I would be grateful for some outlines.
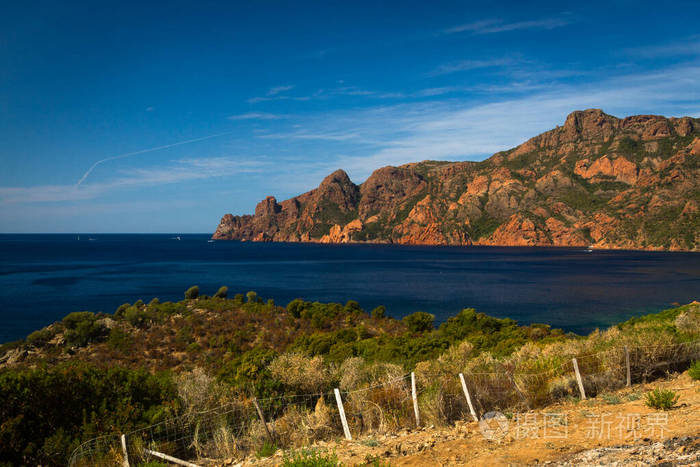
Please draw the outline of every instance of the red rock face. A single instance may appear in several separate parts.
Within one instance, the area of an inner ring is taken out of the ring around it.
[[[574,172],[583,178],[589,180],[595,180],[600,181],[610,179],[632,185],[637,181],[639,169],[637,165],[622,157],[618,157],[612,160],[608,156],[604,156],[591,163],[588,159],[577,161]]]
[[[378,169],[361,185],[355,185],[344,171],[338,170],[324,179],[317,189],[279,203],[270,196],[257,205],[254,215],[240,216],[225,215],[213,235],[214,239],[340,243],[361,242],[416,244],[543,246],[572,246],[593,245],[600,248],[626,248],[700,250],[700,120],[687,117],[667,119],[661,116],[645,115],[619,119],[595,109],[570,113],[563,126],[536,136],[510,151],[499,153],[480,163],[468,162],[449,163],[428,161]]]

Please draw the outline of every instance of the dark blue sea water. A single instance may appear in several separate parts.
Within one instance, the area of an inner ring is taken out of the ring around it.
[[[197,283],[205,294],[213,294],[220,285],[228,285],[231,293],[254,291],[283,305],[297,296],[309,300],[344,302],[354,298],[367,310],[383,303],[391,315],[397,317],[419,310],[435,313],[438,323],[467,306],[498,317],[511,317],[522,323],[543,322],[580,333],[620,321],[635,315],[662,310],[674,302],[685,303],[700,298],[700,254],[616,251],[586,252],[577,248],[419,247],[382,245],[339,245],[208,242],[208,235],[180,235],[181,241],[168,234],[140,235],[73,235],[0,235],[0,342],[17,339],[72,312],[82,310],[113,312],[119,304],[158,297],[162,300],[180,300],[186,288]]]

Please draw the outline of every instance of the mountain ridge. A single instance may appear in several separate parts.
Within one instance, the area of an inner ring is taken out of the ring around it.
[[[379,168],[358,186],[340,169],[327,176],[317,188],[279,203],[270,195],[256,206],[254,215],[223,216],[212,238],[222,240],[340,243],[359,242],[438,245],[563,246],[593,246],[598,248],[700,251],[700,118],[641,115],[617,118],[596,108],[569,113],[564,124],[534,137],[510,150],[499,152],[480,162],[456,162],[426,161]]]

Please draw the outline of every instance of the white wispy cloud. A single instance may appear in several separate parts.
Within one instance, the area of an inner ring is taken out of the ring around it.
[[[572,19],[566,15],[562,17],[548,18],[544,18],[532,20],[509,22],[503,19],[486,19],[460,25],[449,28],[442,31],[443,34],[470,33],[474,35],[490,34],[522,30],[549,30],[565,26],[572,23]]]
[[[486,68],[500,67],[512,65],[515,61],[513,58],[498,58],[497,59],[481,60],[463,60],[444,64],[427,74],[427,76],[436,76],[463,71]]]
[[[247,99],[247,103],[255,103],[273,101],[283,100],[302,101],[307,101],[312,98],[309,96],[300,96],[278,95],[274,95],[270,96],[264,96],[254,97]]]
[[[233,115],[226,117],[230,120],[277,120],[285,117],[283,115],[261,112],[250,112],[248,113]]]
[[[378,96],[377,92],[364,89],[354,86],[336,86],[338,87],[322,88],[317,90],[311,94],[307,95],[291,95],[277,94],[255,97],[247,99],[247,103],[255,103],[273,101],[289,100],[294,101],[304,101],[328,99],[333,97],[342,96]]]
[[[78,185],[43,185],[27,187],[0,187],[0,204],[35,203],[49,203],[84,200],[96,198],[119,189],[134,187],[151,187],[159,185],[178,183],[209,178],[262,172],[270,165],[263,158],[259,157],[247,159],[220,157],[198,158],[186,158],[171,161],[164,165],[145,168],[125,169],[120,169],[116,172],[116,176],[101,182]]]
[[[108,193],[132,187],[147,187],[229,175],[264,174],[264,186],[260,190],[274,194],[293,194],[316,186],[323,176],[340,167],[348,171],[355,182],[362,182],[373,170],[386,165],[397,165],[426,159],[447,160],[479,160],[498,151],[513,147],[533,136],[563,123],[567,114],[576,109],[598,108],[617,116],[646,113],[700,116],[700,62],[669,67],[658,71],[620,75],[597,81],[587,81],[575,84],[549,83],[543,87],[534,82],[524,93],[496,98],[486,93],[479,100],[471,96],[445,98],[448,93],[463,90],[450,88],[429,88],[423,91],[428,96],[444,96],[438,99],[416,100],[389,105],[369,105],[349,109],[296,115],[293,121],[281,120],[281,129],[256,136],[265,152],[274,151],[269,159],[245,157],[179,159],[162,165],[126,171],[122,168],[103,177],[101,182],[77,185],[52,185],[33,187],[0,187],[0,203],[40,203],[98,198]],[[295,150],[300,156],[285,162]]]
[[[301,128],[263,136],[288,141],[300,140],[342,143],[344,149],[337,149],[320,160],[308,161],[309,167],[301,163],[296,166],[306,175],[298,178],[300,185],[313,173],[322,173],[342,166],[356,182],[361,181],[375,169],[387,165],[397,165],[426,159],[447,160],[479,160],[496,152],[516,146],[533,136],[563,123],[567,114],[577,109],[600,108],[614,115],[623,116],[640,113],[660,113],[668,115],[700,115],[700,64],[669,68],[655,73],[643,73],[618,76],[603,81],[574,85],[560,84],[550,85],[518,97],[480,103],[457,98],[423,102],[413,102],[326,113],[300,121]]]
[[[653,59],[664,57],[700,56],[700,35],[693,35],[684,40],[665,44],[657,44],[650,46],[638,47],[625,49],[621,51],[622,54],[637,57]]]
[[[283,86],[278,86],[270,88],[267,93],[268,96],[273,96],[290,90],[295,88],[295,85],[281,85]]]

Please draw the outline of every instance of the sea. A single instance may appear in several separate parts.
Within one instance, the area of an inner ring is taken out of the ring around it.
[[[213,294],[222,285],[228,286],[230,295],[255,291],[262,297],[283,305],[296,298],[325,302],[358,301],[366,311],[383,304],[389,315],[398,318],[419,310],[435,314],[437,325],[467,307],[497,317],[510,317],[522,324],[541,323],[583,334],[633,317],[700,299],[700,253],[676,252],[612,251],[572,248],[407,246],[360,244],[343,245],[210,241],[210,234],[0,234],[0,342],[14,341],[75,311],[114,312],[119,305],[141,299],[180,300],[188,286],[199,285],[202,294]]]

